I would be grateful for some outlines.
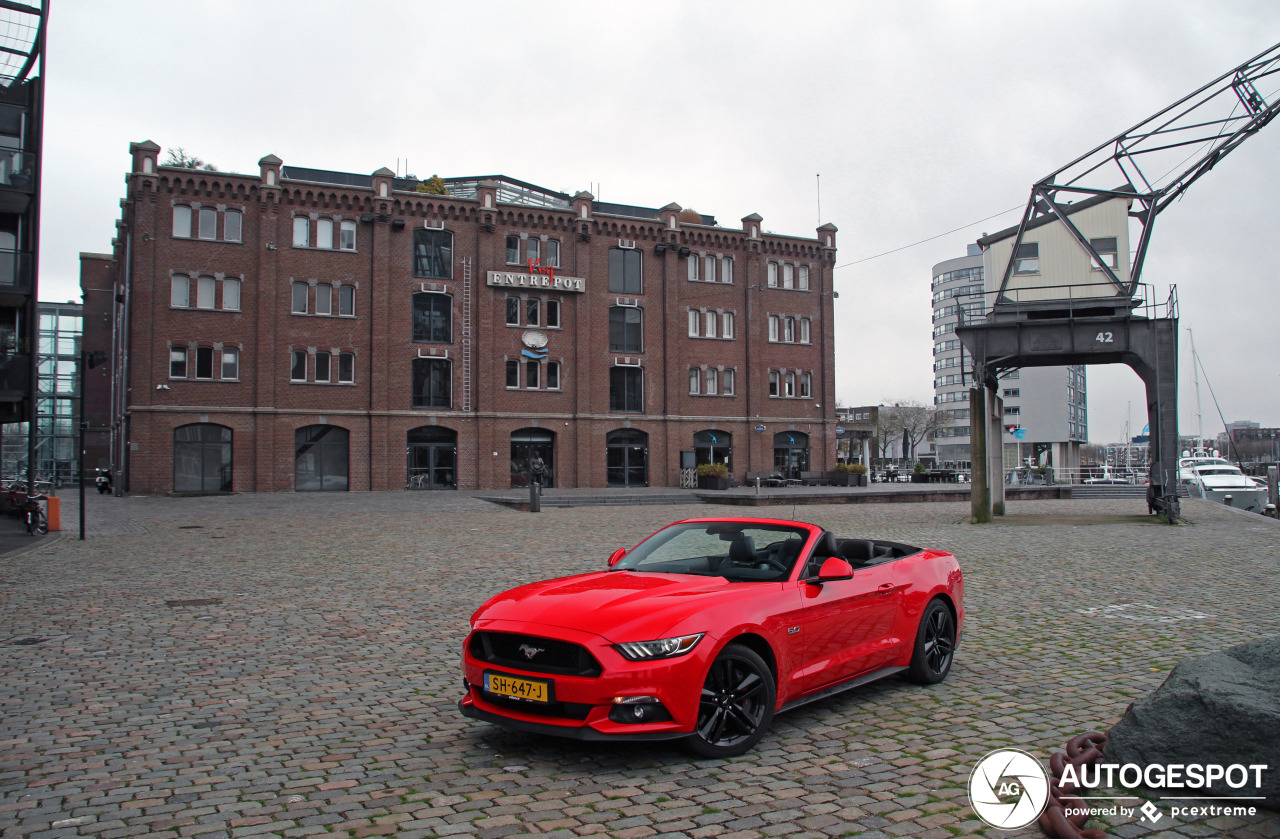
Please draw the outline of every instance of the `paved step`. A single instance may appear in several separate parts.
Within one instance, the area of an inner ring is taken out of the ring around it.
[[[1143,485],[1103,484],[1094,485],[1071,485],[1071,498],[1076,499],[1123,498],[1145,498],[1147,487]]]
[[[695,505],[703,503],[702,499],[689,493],[657,494],[650,493],[639,495],[615,495],[611,494],[591,495],[544,495],[541,500],[541,507],[569,508],[599,506]],[[487,496],[479,495],[475,496],[481,500],[518,509],[527,509],[529,502],[527,495],[519,497],[505,496]]]

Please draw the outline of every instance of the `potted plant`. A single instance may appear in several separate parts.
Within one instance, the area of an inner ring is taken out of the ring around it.
[[[698,489],[717,490],[728,490],[729,469],[725,463],[709,463],[697,465]]]
[[[856,477],[856,485],[860,487],[867,487],[869,482],[868,479],[868,469],[866,465],[859,463],[849,464],[849,472]]]
[[[915,483],[926,483],[928,480],[927,469],[923,463],[918,460],[913,467],[911,480]]]
[[[844,486],[867,486],[867,467],[859,463],[840,463],[835,466],[836,484]]]

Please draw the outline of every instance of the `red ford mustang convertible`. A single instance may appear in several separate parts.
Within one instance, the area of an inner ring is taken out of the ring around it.
[[[608,570],[524,585],[491,598],[474,613],[462,657],[467,692],[459,705],[464,715],[518,730],[589,740],[686,740],[694,751],[709,758],[742,754],[761,740],[775,713],[902,671],[924,685],[940,682],[950,670],[963,619],[961,569],[952,554],[887,541],[840,538],[816,525],[782,520],[732,518],[684,520],[660,530],[629,551],[618,549],[610,559]]]

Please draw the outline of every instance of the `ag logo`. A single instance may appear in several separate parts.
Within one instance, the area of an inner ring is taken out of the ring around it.
[[[1048,800],[1048,776],[1041,764],[1027,753],[1013,749],[1000,749],[987,754],[975,766],[969,781],[969,798],[974,811],[987,824],[1000,829],[1018,829],[1038,819]]]

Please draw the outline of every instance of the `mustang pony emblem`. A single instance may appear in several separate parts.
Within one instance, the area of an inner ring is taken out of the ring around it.
[[[519,651],[523,652],[528,660],[532,660],[535,656],[544,651],[543,648],[532,647],[526,644],[520,644]]]

